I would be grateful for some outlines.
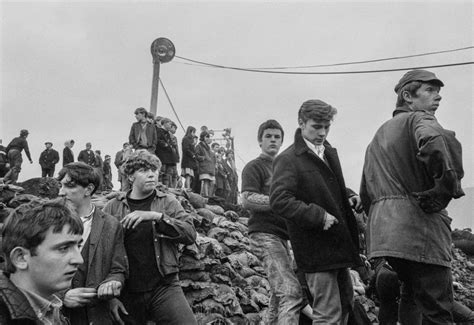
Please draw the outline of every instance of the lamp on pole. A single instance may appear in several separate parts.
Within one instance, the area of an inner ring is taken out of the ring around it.
[[[159,82],[160,64],[170,62],[174,58],[175,54],[175,48],[173,43],[169,39],[165,38],[158,38],[152,42],[151,47],[151,52],[153,59],[153,73],[152,88],[150,110],[156,117],[157,110],[157,106],[158,90]]]

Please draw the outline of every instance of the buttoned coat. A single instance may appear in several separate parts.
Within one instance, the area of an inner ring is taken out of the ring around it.
[[[124,245],[122,226],[115,217],[106,214],[96,207],[92,220],[91,231],[88,240],[84,243],[88,245],[88,258],[84,260],[84,264],[80,266],[72,281],[72,288],[85,287],[98,288],[101,284],[112,280],[119,281],[124,289],[125,280],[128,276],[128,261]],[[84,312],[83,308],[69,309],[69,315],[72,325],[80,324],[113,324],[112,319],[110,317],[107,301],[101,300],[97,300],[91,305],[86,307],[89,323],[82,316]],[[86,250],[85,246],[82,251]]]
[[[273,166],[273,175],[270,193],[270,203],[273,211],[287,220],[287,226],[297,265],[300,270],[306,273],[318,272],[354,266],[360,262],[358,251],[358,233],[356,221],[347,198],[355,194],[346,188],[337,152],[327,141],[324,142],[326,163],[315,154],[305,143],[299,128],[295,133],[295,142],[275,159]],[[325,216],[326,212],[337,218],[338,223],[334,224],[327,230],[323,230]]]

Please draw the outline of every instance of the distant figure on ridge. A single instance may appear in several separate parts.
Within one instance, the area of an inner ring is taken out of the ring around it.
[[[41,167],[42,171],[42,177],[54,177],[55,166],[59,161],[59,155],[57,151],[53,149],[52,148],[53,144],[52,143],[48,141],[49,142],[45,142],[46,149],[40,154],[39,163]]]

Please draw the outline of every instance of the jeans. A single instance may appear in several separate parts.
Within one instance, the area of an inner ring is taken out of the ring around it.
[[[288,246],[288,242],[275,235],[260,232],[250,233],[250,247],[252,251],[258,258],[262,260],[268,279],[270,287],[270,298],[268,312],[267,312],[265,324],[298,324],[299,316],[302,305],[302,290],[299,282],[292,268],[292,259],[289,252]]]
[[[313,324],[346,324],[348,319],[349,313],[353,305],[353,288],[349,269],[345,268],[341,269],[331,270],[321,272],[309,273],[305,273],[306,280],[313,299],[312,305],[314,318]]]
[[[189,325],[198,324],[180,286],[177,275],[170,275],[170,279],[164,280],[156,287],[151,291],[135,293],[125,292],[123,299],[124,306],[130,315],[122,317],[126,325],[139,325],[146,324],[148,320],[152,320],[158,325],[162,324]]]
[[[451,269],[447,267],[436,265],[421,263],[387,256],[387,260],[397,274],[402,283],[400,304],[399,309],[399,320],[401,324],[421,324],[422,320],[421,315],[423,316],[425,324],[454,324],[452,315],[453,305],[453,294]]]

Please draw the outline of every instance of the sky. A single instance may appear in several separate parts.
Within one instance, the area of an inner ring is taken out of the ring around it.
[[[330,1],[281,2],[247,1],[152,1],[88,1],[12,2],[0,1],[0,8],[0,104],[0,137],[5,145],[25,127],[30,133],[28,140],[33,161],[30,165],[25,158],[19,182],[41,175],[38,159],[46,141],[51,141],[61,154],[65,140],[73,139],[77,142],[73,150],[76,157],[88,141],[93,147],[113,157],[127,139],[136,107],[149,108],[153,65],[149,46],[157,37],[166,37],[174,43],[177,56],[221,65],[247,68],[316,65],[377,59],[461,48],[473,45],[473,1]],[[339,109],[327,140],[338,150],[347,185],[357,191],[360,184],[365,149],[380,125],[391,117],[397,96],[392,89],[406,71],[361,74],[315,75],[264,74],[191,65],[176,57],[171,62],[161,65],[160,76],[183,125],[205,126],[219,130],[230,127],[235,138],[236,162],[238,170],[260,153],[256,137],[258,126],[267,119],[278,119],[285,131],[284,148],[292,143],[300,105],[307,99],[320,99]],[[437,118],[445,128],[454,130],[463,147],[464,187],[474,187],[473,118],[473,64],[430,69],[445,83]],[[474,61],[474,49],[448,53],[372,63],[325,68],[295,69],[290,71],[346,71],[406,68]],[[158,114],[177,121],[163,91],[158,89]],[[180,128],[177,133],[179,141],[185,133]]]

